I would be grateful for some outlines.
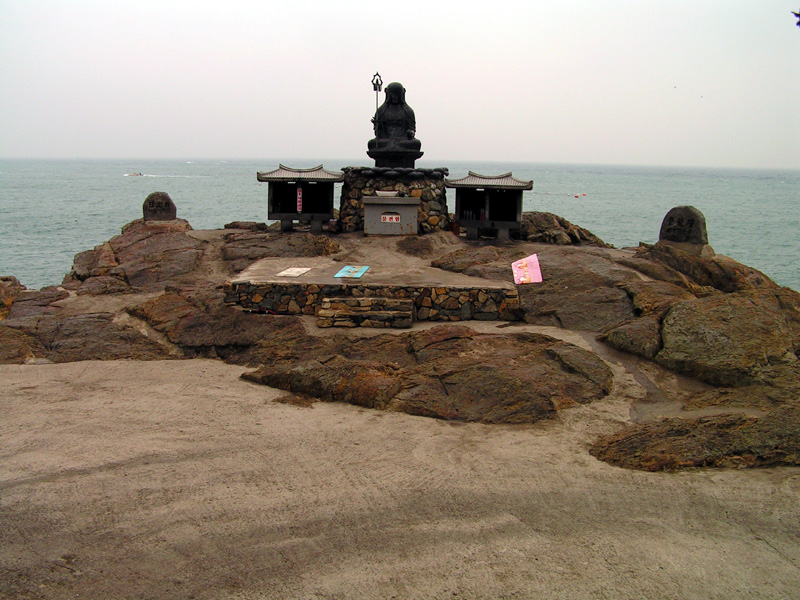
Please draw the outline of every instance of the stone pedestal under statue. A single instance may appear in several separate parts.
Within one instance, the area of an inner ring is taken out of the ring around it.
[[[375,167],[383,167],[414,168],[416,159],[420,158],[423,154],[422,152],[406,151],[380,150],[371,150],[366,153],[375,160]]]
[[[447,230],[451,223],[448,211],[445,186],[445,176],[449,174],[448,168],[425,169],[365,167],[347,167],[342,170],[344,175],[339,212],[339,230],[345,232],[364,231],[365,210],[364,199],[370,200],[378,197],[377,192],[397,192],[399,198],[405,197],[419,200],[416,218],[417,233],[428,233],[439,229]],[[406,235],[411,232],[402,232]]]

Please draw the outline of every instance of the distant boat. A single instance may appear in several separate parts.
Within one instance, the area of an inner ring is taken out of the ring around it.
[[[136,172],[132,173],[127,173],[123,176],[143,176],[143,173],[139,172]]]

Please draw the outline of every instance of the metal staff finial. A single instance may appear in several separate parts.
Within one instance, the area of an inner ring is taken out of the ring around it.
[[[382,89],[383,82],[380,75],[377,71],[372,80],[373,88],[376,93],[376,112],[379,104],[379,94]]]

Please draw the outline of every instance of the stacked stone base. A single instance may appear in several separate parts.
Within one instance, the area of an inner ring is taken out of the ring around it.
[[[298,283],[271,283],[227,282],[225,286],[225,302],[229,305],[238,305],[247,310],[267,313],[291,315],[315,315],[326,300],[372,299],[370,306],[375,306],[378,313],[381,301],[405,299],[413,303],[413,320],[424,321],[436,321],[497,320],[514,321],[520,319],[519,298],[517,288],[481,288],[354,284],[321,285]]]
[[[316,310],[317,326],[322,328],[329,327],[363,327],[404,329],[411,328],[414,318],[414,303],[410,298],[356,297],[343,297],[341,298],[325,298]]]
[[[343,168],[344,177],[339,212],[339,227],[342,232],[364,231],[364,210],[363,197],[368,196],[375,196],[376,191],[394,191],[401,195],[420,199],[417,220],[417,233],[427,233],[437,230],[447,230],[452,225],[448,211],[444,178],[449,173],[447,168],[428,169],[422,168],[352,167]]]

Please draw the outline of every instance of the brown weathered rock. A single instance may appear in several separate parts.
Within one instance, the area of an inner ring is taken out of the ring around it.
[[[5,321],[6,325],[25,334],[34,342],[25,341],[37,357],[42,357],[54,362],[72,362],[84,360],[114,360],[123,359],[152,360],[169,358],[173,355],[162,345],[127,324],[118,322],[114,313],[90,313],[64,316],[54,314],[44,314],[39,316],[9,319]]]
[[[525,322],[598,332],[630,320],[634,315],[633,304],[628,294],[621,284],[638,279],[635,273],[619,266],[605,255],[571,247],[557,247],[549,246],[541,249],[538,254],[544,281],[540,283],[518,286]]]
[[[245,377],[295,393],[311,395],[324,400],[338,400],[413,414],[440,418],[491,423],[524,423],[554,416],[558,409],[602,398],[611,388],[611,372],[599,358],[579,348],[545,336],[530,334],[494,335],[479,334],[464,326],[444,325],[394,337],[405,342],[406,353],[414,360],[402,359],[391,363],[374,361],[377,351],[365,352],[373,341],[361,340],[362,356],[371,355],[372,360],[339,356],[332,360],[328,354],[297,364],[270,364]],[[369,391],[359,393],[360,386]]]
[[[184,231],[165,230],[159,221],[157,225],[135,224],[123,230],[123,234],[112,238],[109,243],[113,250],[119,265],[111,274],[119,274],[133,289],[150,290],[163,288],[165,284],[183,280],[182,276],[190,274],[196,267],[203,253],[204,243],[187,235]]]
[[[399,240],[397,244],[397,248],[399,251],[412,256],[430,256],[433,252],[434,248],[430,238],[433,236],[406,236]]]
[[[794,404],[775,409],[766,416],[758,419],[739,415],[723,415],[693,419],[664,419],[655,423],[634,426],[613,435],[602,438],[590,450],[591,454],[601,460],[624,467],[652,471],[677,469],[691,467],[758,467],[800,464],[800,407]]]
[[[76,254],[73,260],[73,265],[71,271],[65,278],[65,282],[74,280],[83,281],[90,277],[95,277],[106,276],[114,269],[119,266],[115,254],[109,243],[105,242],[91,250],[86,251]]]
[[[663,318],[661,332],[662,348],[655,358],[656,362],[666,367],[716,385],[737,386],[763,381],[769,377],[769,368],[774,365],[797,360],[793,347],[794,335],[777,298],[769,292],[718,295],[676,302]]]
[[[589,231],[573,224],[563,218],[551,213],[534,211],[522,213],[522,224],[518,234],[520,239],[540,243],[562,245],[587,245],[603,247],[611,247]]]
[[[621,351],[640,356],[651,361],[661,349],[660,318],[651,315],[638,318],[613,328],[599,336],[598,339]]]
[[[635,256],[615,258],[615,262],[619,264],[635,270],[654,280],[667,282],[677,286],[689,289],[701,287],[690,281],[687,277],[676,270],[660,262],[655,262],[637,253]]]
[[[8,315],[8,319],[13,319],[57,312],[58,308],[50,305],[69,296],[69,292],[61,287],[55,286],[49,286],[37,291],[35,290],[26,290],[19,293],[10,308]]]
[[[80,284],[77,290],[77,295],[93,295],[110,294],[127,293],[131,291],[131,287],[124,281],[118,277],[106,276],[97,276],[88,278]]]
[[[0,325],[0,364],[21,364],[33,359],[46,356],[46,351],[38,341],[33,337],[22,331],[4,325]]]
[[[246,221],[236,221],[224,224],[224,229],[239,229],[253,231],[267,231],[268,227],[266,223],[262,222]]]
[[[631,299],[634,315],[639,316],[653,315],[659,317],[663,315],[669,307],[677,301],[693,299],[693,295],[684,288],[665,281],[646,281],[638,279],[626,279],[618,284],[618,287],[626,291]]]
[[[22,291],[26,290],[26,287],[20,283],[16,277],[10,276],[0,276],[0,320],[4,319],[9,313],[10,308],[16,298]]]
[[[431,266],[453,272],[464,272],[468,267],[490,263],[498,259],[501,255],[501,251],[494,247],[490,246],[484,247],[470,247],[457,250],[431,262]]]
[[[687,300],[695,298],[686,289],[664,281],[647,281],[634,279],[620,282],[617,287],[626,291],[630,297],[635,318],[610,329],[601,334],[598,339],[619,350],[652,360],[661,349],[661,318],[671,305],[680,300]]]
[[[222,256],[230,265],[235,272],[239,272],[257,260],[267,257],[300,257],[327,256],[338,252],[340,248],[338,243],[327,236],[304,233],[298,233],[288,234],[277,232],[262,233],[258,232],[236,233],[232,232],[224,236],[225,245],[222,250]]]
[[[430,335],[409,334],[419,365],[403,372],[404,386],[387,407],[393,410],[440,418],[491,423],[516,423],[531,422],[555,416],[557,410],[603,397],[610,389],[611,373],[603,362],[595,356],[576,347],[545,336],[525,334],[503,336],[478,334],[461,327],[454,338],[449,336],[452,326],[441,326],[442,340],[430,341]]]
[[[491,246],[465,248],[448,254],[432,262],[433,266],[477,277],[514,281],[510,265],[513,261],[532,253],[538,253],[544,282],[518,286],[522,310],[525,322],[599,332],[630,320],[634,315],[632,300],[622,284],[639,280],[639,276],[633,271],[616,263],[603,249],[531,244],[500,248]]]
[[[392,368],[384,364],[367,361],[354,361],[341,356],[329,356],[321,359],[302,362],[294,365],[289,369],[278,366],[263,366],[256,371],[243,374],[242,378],[306,396],[311,396],[324,401],[344,402],[370,408],[384,409],[387,403],[399,390],[401,381]]]
[[[177,219],[169,221],[150,221],[136,220],[124,226],[121,234],[91,250],[76,255],[71,272],[65,277],[65,282],[85,281],[90,278],[111,277],[118,279],[124,285],[105,279],[91,283],[81,293],[99,294],[126,291],[125,285],[137,290],[154,290],[163,288],[168,283],[186,282],[202,256],[206,243],[186,235],[192,228],[186,220]]]
[[[219,290],[198,288],[194,289],[188,288],[183,290],[171,289],[159,296],[129,310],[130,314],[145,321],[158,332],[164,334],[169,342],[179,347],[188,356],[218,357],[237,364],[256,365],[267,360],[278,360],[280,356],[290,353],[290,360],[303,360],[320,344],[315,344],[295,318],[248,313],[223,305],[223,295]],[[303,353],[291,353],[292,348],[301,348]]]
[[[557,416],[559,410],[603,397],[612,387],[611,371],[596,354],[545,336],[530,334],[479,334],[464,325],[412,329],[409,333],[369,336],[319,335],[299,318],[247,313],[224,304],[223,282],[258,258],[327,255],[340,249],[329,236],[261,232],[258,227],[220,232],[192,232],[187,222],[136,223],[126,224],[121,235],[77,257],[64,286],[36,291],[20,290],[7,279],[14,301],[0,331],[0,361],[115,359],[157,359],[181,356],[218,357],[233,363],[262,367],[251,377],[302,395],[440,418],[491,423],[528,423]],[[511,281],[511,261],[538,252],[545,282],[518,287],[527,322],[603,333],[603,342],[719,387],[687,382],[698,393],[676,392],[661,374],[649,381],[647,394],[686,401],[688,409],[770,412],[770,418],[733,417],[680,420],[659,430],[653,424],[629,429],[600,458],[638,468],[678,468],[685,465],[793,464],[791,441],[796,412],[779,413],[789,429],[782,433],[776,410],[795,406],[800,388],[800,293],[776,286],[757,272],[723,257],[682,256],[677,249],[645,247],[638,253],[590,246],[575,230],[564,224],[554,235],[569,246],[508,242],[493,245],[468,243],[444,231],[424,237],[401,238],[395,245],[400,253],[435,258],[438,267],[486,279]],[[477,316],[479,307],[496,309],[487,293],[472,299],[451,294],[443,287],[419,299],[417,313],[461,306],[464,316]],[[659,369],[636,360],[640,374],[649,377]],[[430,210],[446,206],[437,199],[429,201]],[[306,299],[298,295],[288,299],[302,306]],[[358,257],[348,238],[341,244]]]
[[[724,292],[730,292],[754,289],[775,289],[779,287],[761,272],[724,256],[702,257],[679,249],[672,245],[661,243],[653,245],[641,244],[636,256],[664,264],[689,278],[692,282],[700,286],[709,286]]]
[[[165,233],[181,233],[193,230],[189,222],[184,219],[177,219],[166,221],[156,221],[146,222],[142,219],[137,219],[124,225],[121,230],[122,235],[126,234],[139,236],[139,239],[144,239],[153,235]]]
[[[800,399],[800,364],[787,369],[787,376],[781,385],[750,385],[736,388],[724,387],[716,387],[693,394],[685,402],[684,409],[688,410],[701,409],[712,407],[716,409],[750,409],[767,412],[783,405],[789,405]]]

